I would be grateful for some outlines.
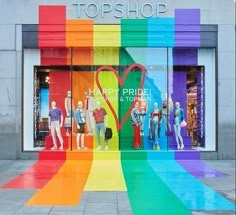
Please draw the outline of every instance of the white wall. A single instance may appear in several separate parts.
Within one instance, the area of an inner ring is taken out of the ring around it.
[[[202,65],[205,66],[205,144],[206,144],[204,149],[201,150],[211,151],[215,151],[216,149],[216,109],[215,88],[215,57],[215,50],[213,49],[199,49],[198,52],[198,65]]]
[[[34,87],[33,85],[34,81],[34,66],[36,65],[40,65],[40,50],[38,49],[28,49],[24,50],[24,89],[23,94],[24,98],[23,107],[24,112],[23,121],[24,136],[23,137],[23,148],[25,151],[29,150],[33,150],[34,138],[34,128],[33,123],[34,119],[33,112],[33,107]]]

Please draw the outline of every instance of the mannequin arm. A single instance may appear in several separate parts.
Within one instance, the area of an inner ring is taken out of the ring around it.
[[[51,117],[49,115],[48,122],[48,127],[50,131],[51,128]]]
[[[62,127],[63,123],[63,115],[61,113],[61,118],[60,127]]]
[[[67,105],[67,98],[65,98],[64,104],[67,115],[69,115]]]
[[[160,119],[158,124],[161,125],[162,121],[162,110],[160,110]]]

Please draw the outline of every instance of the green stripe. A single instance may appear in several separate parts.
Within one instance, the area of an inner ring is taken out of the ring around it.
[[[127,76],[125,81],[122,87],[120,87],[119,94],[119,98],[123,98],[125,100],[119,102],[119,121],[121,122],[124,117],[127,113],[129,109],[133,102],[134,101],[128,101],[126,100],[127,96],[123,94],[123,89],[130,89],[135,90],[139,88],[142,76],[142,75],[141,71],[137,71],[135,72],[130,72]],[[120,150],[132,150],[133,148],[133,142],[134,132],[131,123],[130,115],[120,130],[119,135]],[[132,57],[124,47],[120,51],[120,65],[124,65],[129,66],[136,62],[132,59]],[[123,77],[125,71],[119,71],[119,77]],[[133,96],[129,96],[127,97],[131,97]]]
[[[121,46],[124,47],[147,47],[148,45],[148,39],[147,35],[148,29],[147,19],[122,19],[121,22]]]
[[[122,166],[128,192],[129,199],[131,204],[133,215],[155,214],[160,215],[176,214],[187,215],[191,214],[178,198],[174,194],[164,183],[160,178],[153,170],[149,163],[144,160],[122,160]]]

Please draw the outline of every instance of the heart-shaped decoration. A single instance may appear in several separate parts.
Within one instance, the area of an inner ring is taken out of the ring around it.
[[[142,77],[139,88],[137,89],[142,89],[143,87],[146,76],[146,71],[145,67],[140,64],[138,64],[136,63],[129,66],[126,70],[122,78],[121,79],[118,73],[113,67],[109,66],[103,66],[97,69],[95,77],[96,83],[100,92],[105,100],[111,111],[115,119],[117,130],[118,131],[119,131],[127,119],[131,112],[135,104],[137,97],[134,100],[132,104],[125,115],[121,121],[122,122],[119,122],[118,117],[115,111],[105,93],[104,93],[99,81],[99,73],[104,70],[108,70],[114,73],[119,83],[119,84],[121,88],[124,84],[126,78],[129,73],[129,72],[133,72],[131,70],[135,68],[135,67],[140,69],[142,73]]]

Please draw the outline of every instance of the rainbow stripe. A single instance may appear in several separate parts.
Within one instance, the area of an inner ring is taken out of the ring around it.
[[[114,25],[99,25],[93,24],[93,20],[66,20],[66,6],[39,6],[39,40],[38,45],[40,48],[51,47],[200,47],[200,9],[175,9],[175,18],[161,18],[139,19],[121,19],[120,24]]]

